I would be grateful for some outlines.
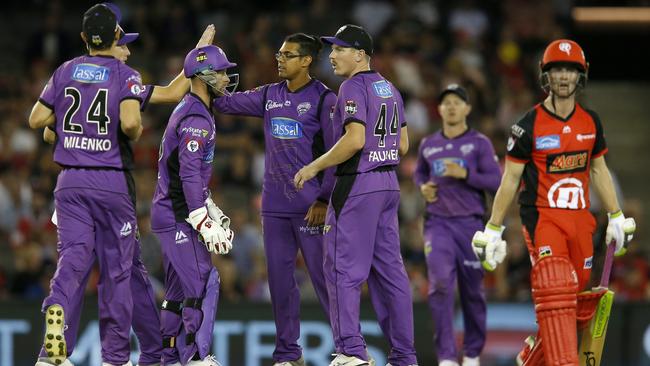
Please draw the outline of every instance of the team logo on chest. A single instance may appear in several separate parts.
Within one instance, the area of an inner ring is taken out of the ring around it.
[[[465,144],[461,145],[460,150],[463,155],[467,155],[473,151],[474,149],[474,144],[472,143],[467,143],[469,144]]]
[[[356,113],[357,111],[357,105],[355,101],[353,100],[347,100],[345,105],[345,109],[346,113],[351,114],[351,115]]]
[[[311,104],[308,102],[303,102],[299,104],[298,105],[296,109],[298,113],[299,117],[300,116],[308,112],[311,108]]]

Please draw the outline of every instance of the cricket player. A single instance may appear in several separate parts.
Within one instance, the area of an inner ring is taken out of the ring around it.
[[[414,181],[421,191],[427,203],[424,224],[424,239],[429,281],[429,305],[435,327],[435,342],[440,366],[458,366],[458,356],[453,328],[455,293],[456,283],[459,290],[464,322],[463,366],[478,366],[480,354],[486,341],[486,304],[482,282],[484,272],[472,249],[471,240],[473,234],[484,226],[483,216],[486,210],[484,196],[485,192],[495,193],[500,183],[501,173],[492,144],[486,136],[468,127],[466,119],[471,110],[466,89],[456,84],[450,84],[440,93],[438,109],[442,119],[442,130],[424,138],[420,144]]]
[[[223,113],[253,116],[263,118],[266,150],[262,203],[262,219],[269,285],[276,328],[276,342],[273,357],[275,366],[305,366],[298,340],[300,333],[300,292],[294,276],[297,253],[299,248],[305,261],[314,288],[326,315],[329,316],[329,306],[323,271],[323,241],[322,230],[327,208],[334,182],[333,169],[327,170],[315,180],[309,182],[303,190],[297,191],[293,184],[293,176],[302,167],[320,156],[333,145],[333,133],[331,117],[337,96],[320,81],[312,78],[309,69],[322,47],[320,40],[307,34],[298,33],[287,36],[276,55],[278,66],[278,75],[283,81],[250,90],[216,98],[214,102],[215,109]]]
[[[139,294],[133,297],[134,308],[132,325],[140,346],[139,366],[160,364],[162,348],[162,338],[160,334],[160,322],[158,309],[147,271],[140,257],[140,248],[139,241],[136,241],[133,262],[133,271],[131,279],[131,289],[133,294]],[[143,103],[140,110],[144,110],[148,103],[157,104],[172,101],[178,102],[189,89],[189,81],[180,70],[180,74],[166,86],[143,85]],[[75,346],[86,284],[91,273],[93,263],[89,262],[86,273],[80,285],[79,290],[69,302],[69,309],[67,313],[65,335],[67,354],[72,354]],[[139,35],[138,33],[126,33],[121,29],[117,44],[115,57],[125,64],[130,54],[128,43],[135,41]],[[214,25],[208,25],[198,42],[196,47],[201,47],[212,43],[215,32]],[[49,126],[44,129],[44,141],[53,144],[56,140],[56,134]],[[120,9],[114,3],[102,3],[114,13],[119,24],[121,17]],[[47,352],[43,346],[39,355],[39,359],[35,366],[47,366]],[[57,224],[55,211],[52,221]],[[70,361],[66,360],[67,365]]]
[[[151,208],[151,228],[162,244],[166,294],[161,313],[161,326],[163,341],[162,365],[218,366],[215,358],[208,354],[211,348],[213,327],[219,292],[219,276],[211,261],[211,253],[226,254],[232,247],[232,232],[229,228],[229,220],[210,198],[208,186],[212,171],[215,143],[215,121],[209,107],[216,93],[224,94],[231,78],[225,70],[237,65],[228,61],[223,51],[218,47],[211,45],[194,49],[187,54],[184,64],[184,76],[191,79],[191,88],[172,113],[163,136],[160,149],[158,168],[158,180]]]
[[[588,67],[582,48],[573,40],[559,39],[548,44],[540,64],[542,88],[549,94],[546,99],[526,113],[512,128],[507,147],[507,159],[503,178],[495,198],[491,217],[484,230],[476,233],[473,239],[474,249],[486,269],[493,270],[506,256],[506,244],[502,239],[504,215],[522,182],[523,186],[519,196],[520,214],[532,264],[531,279],[532,294],[539,328],[537,338],[518,355],[517,362],[524,365],[578,365],[576,319],[576,312],[580,305],[576,294],[588,285],[593,261],[592,236],[596,223],[589,211],[590,177],[608,215],[606,245],[616,245],[616,255],[623,255],[633,232],[626,234],[622,228],[626,220],[620,208],[604,156],[607,151],[603,128],[597,114],[575,102],[576,94],[586,86]]]
[[[294,177],[294,183],[298,189],[307,187],[309,180],[325,169],[337,165],[335,185],[328,209],[325,228],[325,252],[324,269],[330,304],[330,320],[338,353],[330,365],[337,366],[369,365],[364,339],[360,331],[359,311],[362,285],[367,280],[380,324],[391,348],[389,359],[392,366],[413,365],[417,363],[414,345],[412,302],[409,282],[401,256],[397,214],[400,194],[395,168],[408,149],[408,139],[401,95],[393,85],[378,73],[370,69],[369,63],[373,50],[372,39],[364,29],[355,25],[345,25],[332,37],[320,37],[323,41],[333,46],[329,58],[335,74],[347,78],[340,87],[334,114],[334,133],[339,139],[328,152],[299,170]]]
[[[81,35],[87,46],[89,53],[66,62],[56,70],[33,107],[29,120],[31,128],[51,126],[59,137],[54,146],[54,160],[63,167],[58,179],[54,194],[58,221],[58,246],[59,256],[56,273],[51,282],[50,295],[44,300],[45,326],[44,348],[47,355],[38,362],[57,365],[67,363],[66,336],[66,312],[76,317],[80,286],[90,265],[97,259],[100,267],[99,300],[100,332],[103,362],[107,365],[129,365],[130,352],[129,337],[133,305],[130,288],[136,232],[134,186],[130,170],[133,166],[133,155],[129,140],[137,140],[142,132],[140,109],[143,90],[139,73],[116,59],[118,39],[122,38],[117,15],[104,4],[96,4],[84,14]]]

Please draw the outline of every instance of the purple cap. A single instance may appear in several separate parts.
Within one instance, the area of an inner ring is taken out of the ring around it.
[[[185,59],[183,71],[186,78],[189,78],[205,70],[212,70],[217,71],[224,70],[238,65],[229,61],[226,55],[221,48],[211,45],[202,47],[193,49],[187,55]]]
[[[116,4],[107,2],[100,4],[105,6],[114,13],[118,24],[118,28],[120,32],[120,37],[117,42],[117,45],[121,46],[129,43],[137,39],[140,33],[127,33],[123,30],[119,24],[121,20],[121,12],[119,8]]]
[[[343,26],[336,32],[335,36],[326,36],[320,37],[321,41],[325,43],[339,45],[337,46],[353,48],[365,51],[367,55],[373,55],[373,42],[371,37],[362,27],[355,25],[349,24]]]

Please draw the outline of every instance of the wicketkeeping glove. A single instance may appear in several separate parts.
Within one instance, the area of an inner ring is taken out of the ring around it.
[[[232,248],[232,244],[229,243],[225,230],[217,223],[210,218],[206,207],[201,207],[189,213],[189,216],[186,220],[193,228],[199,232],[199,239],[203,241],[208,251],[218,254],[227,254]]]
[[[498,265],[505,259],[506,253],[506,242],[502,238],[502,234],[505,228],[504,226],[496,226],[488,223],[483,231],[477,231],[474,235],[472,241],[472,247],[479,260],[484,268],[489,271],[494,271]]]
[[[222,210],[218,207],[209,196],[205,201],[205,202],[210,218],[221,225],[225,232],[231,248],[232,248],[232,242],[234,238],[234,232],[230,229],[230,225],[231,221],[229,217],[224,214]]]
[[[608,213],[608,225],[606,231],[606,245],[616,244],[615,256],[620,256],[626,254],[628,244],[632,239],[636,228],[636,224],[634,218],[625,218],[621,210],[612,214]]]

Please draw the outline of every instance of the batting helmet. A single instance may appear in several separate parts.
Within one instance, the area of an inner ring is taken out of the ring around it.
[[[575,66],[579,72],[577,87],[584,88],[586,84],[589,65],[585,57],[584,52],[578,43],[574,41],[566,39],[561,39],[551,42],[546,48],[540,63],[542,88],[548,93],[550,86],[550,79],[548,72],[553,65],[562,64],[569,64]]]

